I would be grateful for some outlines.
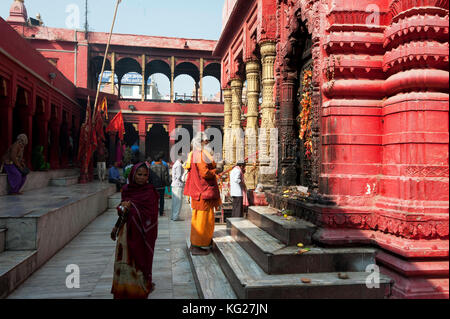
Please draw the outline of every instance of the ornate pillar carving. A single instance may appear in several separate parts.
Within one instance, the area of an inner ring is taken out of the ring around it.
[[[298,69],[302,62],[299,56],[304,52],[298,52],[301,48],[299,43],[300,38],[304,44],[307,33],[300,24],[301,15],[301,11],[299,6],[290,7],[290,12],[286,28],[288,29],[287,40],[284,45],[280,50],[280,54],[282,58],[281,64],[279,70],[280,73],[279,90],[280,111],[279,124],[280,133],[279,138],[279,144],[281,148],[279,156],[280,163],[279,172],[279,184],[283,186],[295,185],[297,176],[296,167],[297,143],[298,139],[294,130],[294,101],[296,97],[296,90],[298,79]]]
[[[251,60],[246,63],[247,93],[247,126],[245,132],[246,157],[250,157],[247,163],[247,165],[245,177],[248,189],[255,189],[258,182],[258,169],[256,153],[258,149],[257,136],[258,138],[258,109],[260,90],[260,65],[258,60]]]
[[[241,78],[235,78],[231,80],[232,102],[232,108],[231,135],[230,140],[232,144],[232,150],[233,154],[232,156],[233,164],[235,164],[239,158],[241,154],[237,154],[238,149],[237,145],[239,135],[240,137],[241,119],[242,95],[242,86],[243,86]]]
[[[273,156],[277,156],[274,152],[274,148],[277,147],[278,141],[276,140],[271,141],[271,129],[276,127],[275,114],[274,87],[275,83],[274,68],[276,57],[276,41],[265,41],[260,44],[260,51],[262,59],[262,80],[263,90],[262,111],[261,132],[263,139],[260,140],[259,152],[260,158],[260,182],[269,186],[274,186],[276,182],[276,178],[275,173],[268,172],[270,160]],[[261,158],[261,151],[265,152],[269,156],[266,158]],[[278,162],[277,158],[271,162]]]
[[[232,92],[231,88],[226,88],[223,90],[224,98],[224,130],[223,153],[223,157],[225,161],[226,165],[225,169],[228,169],[232,163],[231,152],[230,146],[231,146],[230,138],[231,134],[232,110]]]

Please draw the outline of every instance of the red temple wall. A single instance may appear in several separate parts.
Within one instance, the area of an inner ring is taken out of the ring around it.
[[[322,209],[319,220],[325,229],[322,238],[325,243],[371,242],[393,253],[390,257],[380,256],[379,262],[397,281],[394,291],[395,297],[448,297],[448,257],[449,177],[448,146],[449,137],[448,110],[448,29],[448,1],[424,0],[419,1],[393,0],[330,1],[256,0],[250,4],[239,0],[235,8],[242,9],[239,15],[231,13],[215,52],[222,57],[223,77],[222,87],[226,86],[237,69],[236,52],[248,50],[250,41],[238,41],[250,33],[245,23],[253,14],[248,7],[257,6],[257,23],[258,43],[264,37],[277,41],[276,88],[274,94],[281,101],[286,100],[282,88],[286,85],[282,77],[283,65],[282,55],[289,36],[289,20],[297,8],[301,8],[301,18],[312,37],[313,80],[316,91],[313,101],[319,123],[320,137],[317,147],[320,169],[319,188],[321,193],[330,196],[337,205],[333,208]],[[404,258],[417,258],[426,256],[431,259],[418,262]],[[271,21],[275,14],[277,23],[276,37]],[[414,275],[409,269],[416,266],[420,268]],[[232,43],[242,43],[238,49]],[[369,24],[378,19],[379,25]]]
[[[66,153],[59,157],[57,148],[51,150],[49,159],[47,156],[48,136],[50,130],[55,142],[59,139],[61,125],[63,121],[63,112],[65,110],[69,133],[72,129],[77,131],[81,116],[81,108],[77,101],[76,94],[76,87],[57,68],[52,65],[12,28],[0,17],[1,48],[0,55],[0,73],[2,90],[0,107],[1,131],[0,153],[3,154],[17,136],[13,136],[13,112],[16,107],[21,107],[20,115],[22,124],[22,132],[27,134],[29,142],[25,152],[25,156],[28,166],[31,167],[31,154],[33,145],[44,145],[44,156],[53,169],[67,166]],[[38,141],[33,141],[33,117],[37,118]],[[24,88],[23,94],[18,96],[18,87]],[[75,128],[72,128],[72,116],[75,120]],[[53,79],[49,78],[51,73],[57,76]],[[52,116],[52,107],[54,111]]]

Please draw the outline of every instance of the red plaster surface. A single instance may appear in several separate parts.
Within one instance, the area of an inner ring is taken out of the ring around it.
[[[248,51],[250,43],[246,37],[250,31],[248,23],[256,14],[258,41],[276,38],[278,49],[275,71],[278,76],[275,95],[283,101],[281,70],[283,66],[282,50],[288,40],[288,22],[295,6],[301,9],[301,19],[312,35],[313,81],[321,95],[319,100],[320,160],[320,192],[329,196],[336,204],[334,208],[319,207],[320,222],[325,228],[320,239],[328,244],[369,243],[384,248],[387,255],[380,259],[398,281],[393,295],[400,298],[448,297],[449,160],[448,145],[449,137],[448,110],[449,86],[448,1],[368,0],[337,0],[325,5],[319,1],[293,0],[281,1],[269,0],[251,1],[257,8],[257,14],[252,13],[250,2],[241,0],[235,4],[234,8],[246,8],[238,14],[230,11],[230,0],[225,7],[228,19],[214,53],[222,58],[222,87],[227,87],[237,68],[236,53]],[[366,6],[376,4],[380,10],[380,26],[365,26],[369,13]],[[277,17],[278,29],[274,37],[272,25],[273,16]],[[434,260],[443,257],[448,261]],[[420,262],[413,258],[424,258]]]

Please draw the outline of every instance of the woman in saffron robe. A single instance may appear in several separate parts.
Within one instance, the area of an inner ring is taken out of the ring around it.
[[[185,166],[189,171],[185,187],[184,195],[191,197],[192,218],[191,223],[191,245],[190,250],[193,255],[207,255],[211,252],[203,248],[211,246],[215,224],[215,214],[214,210],[221,206],[220,194],[217,182],[217,166],[213,159],[211,150],[206,146],[209,142],[208,138],[205,133],[200,133],[193,139],[193,150],[189,157],[188,162]]]
[[[111,234],[112,239],[117,241],[114,269],[114,274],[113,283],[111,291],[115,299],[147,299],[149,294],[154,290],[154,285],[152,281],[152,267],[155,243],[157,237],[158,221],[158,207],[159,195],[151,184],[148,183],[149,167],[144,163],[140,163],[133,166],[129,176],[130,183],[124,186],[122,193],[122,201],[118,208],[119,218]]]

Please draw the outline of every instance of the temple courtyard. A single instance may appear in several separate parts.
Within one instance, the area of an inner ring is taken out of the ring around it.
[[[111,289],[113,274],[115,248],[117,244],[110,239],[110,232],[117,219],[117,212],[115,208],[110,206],[106,211],[94,220],[47,262],[27,279],[12,293],[7,297],[13,299],[85,299],[89,298],[100,299],[112,299]],[[156,290],[148,298],[153,299],[198,299],[198,295],[191,270],[186,250],[186,239],[189,234],[189,215],[189,205],[183,205],[182,217],[184,221],[172,222],[169,217],[171,209],[171,199],[166,199],[165,216],[159,218],[158,238],[156,245],[153,268],[153,273]],[[48,205],[55,193],[55,189],[48,189],[26,192],[20,197],[0,197],[0,205],[13,202],[19,207],[30,205],[36,207]],[[66,272],[67,265],[78,265],[80,272],[80,288],[67,288],[66,281],[71,272]],[[120,193],[111,195],[110,205],[115,205]],[[4,259],[0,258],[0,278],[2,277],[3,265]],[[58,193],[66,193],[61,188]],[[86,188],[95,186],[86,184]],[[98,183],[94,184],[98,188]]]

